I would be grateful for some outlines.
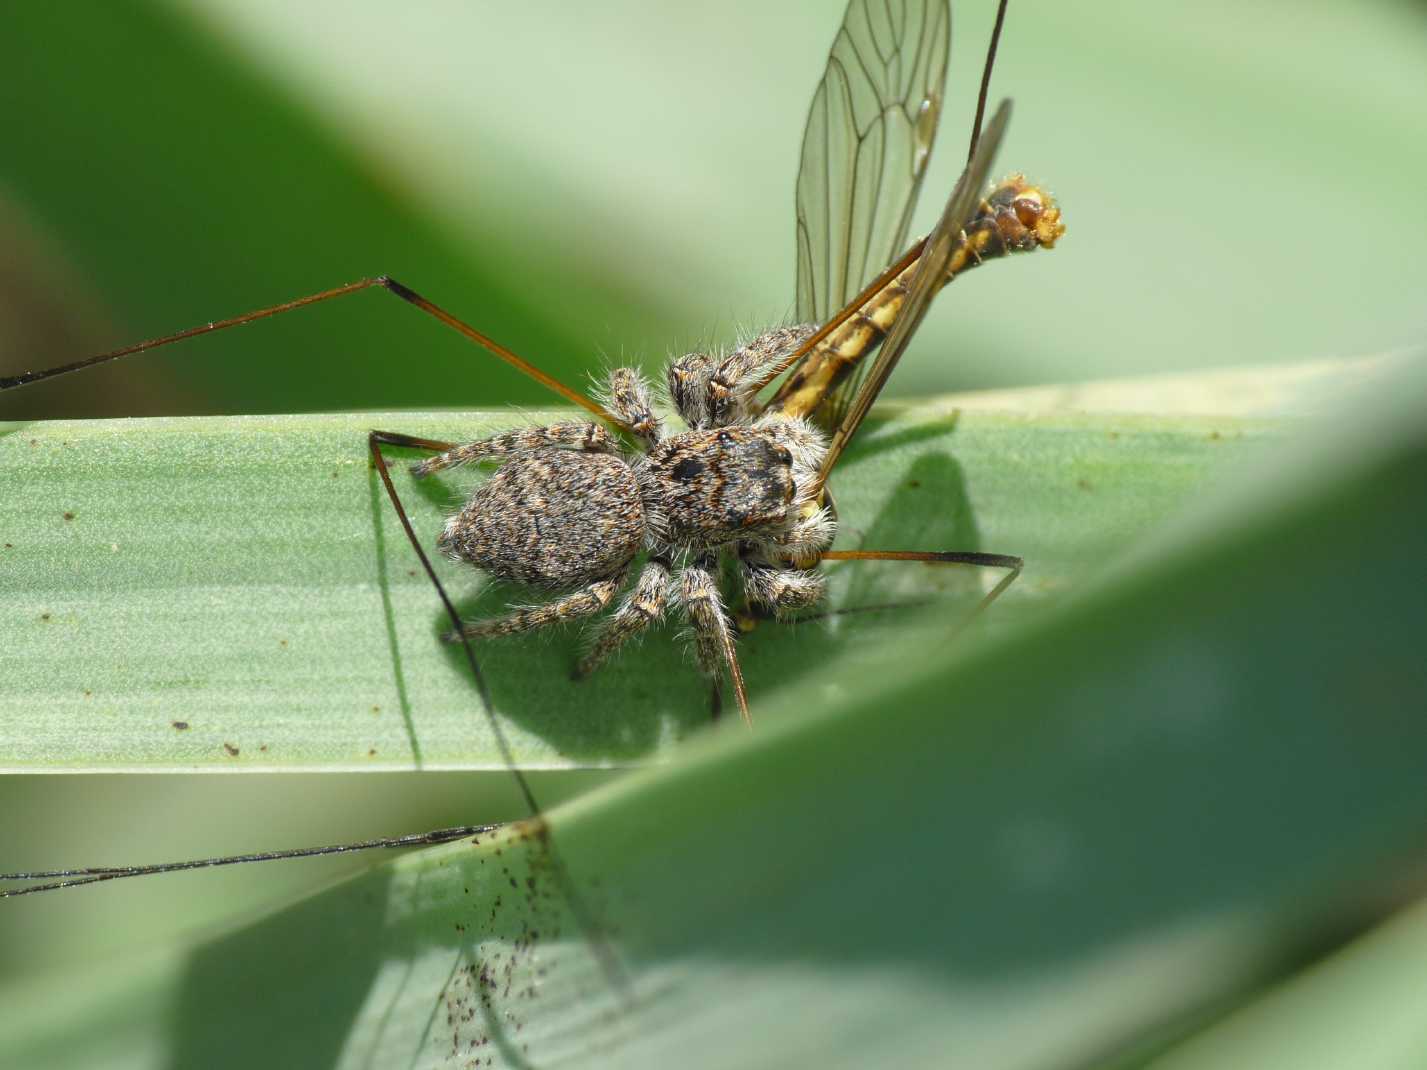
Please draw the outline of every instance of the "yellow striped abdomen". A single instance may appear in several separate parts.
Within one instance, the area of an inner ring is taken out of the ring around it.
[[[793,367],[764,410],[796,417],[810,417],[848,377],[860,360],[876,349],[896,321],[919,262],[914,262],[857,310]],[[1049,194],[1028,183],[1023,175],[1014,174],[996,186],[964,228],[941,284],[945,285],[958,274],[985,261],[1012,253],[1052,247],[1065,230],[1058,207]]]

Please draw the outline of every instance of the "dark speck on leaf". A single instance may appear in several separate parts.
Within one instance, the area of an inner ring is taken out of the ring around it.
[[[188,721],[174,721],[170,723],[175,730],[182,731],[186,731],[191,727]]]
[[[230,757],[237,757],[240,753],[239,748],[226,741],[223,745],[224,749]]]
[[[51,618],[51,614],[47,612],[41,614],[40,619],[43,621],[49,621]]]
[[[920,480],[912,479],[907,482],[907,487],[914,489],[919,488],[921,485]]]
[[[67,511],[63,513],[63,519],[66,521],[72,521],[75,519],[75,515],[72,511]]]

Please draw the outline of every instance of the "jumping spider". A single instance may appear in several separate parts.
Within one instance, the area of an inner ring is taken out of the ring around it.
[[[757,415],[754,397],[764,371],[812,334],[811,326],[769,330],[724,358],[694,352],[670,362],[666,374],[669,399],[689,429],[667,435],[653,407],[651,385],[633,368],[610,370],[598,400],[637,439],[639,450],[626,448],[615,434],[595,422],[571,422],[511,431],[450,449],[412,466],[417,478],[457,465],[500,458],[504,463],[445,524],[437,545],[449,557],[475,565],[502,581],[521,584],[556,596],[489,620],[463,622],[463,634],[476,638],[515,634],[600,613],[613,603],[641,550],[649,555],[630,592],[595,632],[575,671],[576,678],[591,673],[623,644],[662,618],[673,600],[692,625],[699,667],[717,685],[723,666],[729,667],[742,714],[747,718],[746,699],[733,646],[733,634],[718,583],[721,555],[734,555],[745,596],[756,607],[780,614],[812,605],[824,595],[825,577],[789,563],[829,547],[836,529],[833,516],[817,505],[826,441],[822,433],[803,420],[772,413]]]

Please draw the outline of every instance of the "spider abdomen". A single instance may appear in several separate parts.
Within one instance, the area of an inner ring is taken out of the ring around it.
[[[498,471],[476,489],[462,510],[449,520],[437,543],[444,553],[482,568],[501,580],[554,589],[570,587],[622,571],[640,548],[645,536],[645,517],[635,474],[624,460],[608,454],[549,448],[509,457]]]

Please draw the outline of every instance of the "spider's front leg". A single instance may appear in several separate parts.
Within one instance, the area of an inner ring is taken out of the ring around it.
[[[739,347],[719,364],[715,376],[729,388],[742,395],[746,396],[757,390],[759,382],[769,369],[815,334],[818,329],[818,324],[807,324],[771,328]]]
[[[726,426],[741,422],[751,414],[753,399],[762,384],[763,375],[782,358],[817,331],[814,325],[774,328],[762,333],[724,358],[702,353],[689,353],[671,362],[667,371],[669,394],[676,408],[689,427],[695,429]]]
[[[751,727],[752,723],[748,707],[746,690],[734,645],[733,632],[725,610],[717,583],[717,556],[707,553],[681,572],[681,600],[694,629],[698,663],[704,674],[717,682],[724,664],[728,668],[742,719]]]
[[[663,434],[662,423],[654,411],[649,383],[638,370],[623,367],[610,370],[603,389],[596,391],[597,400],[621,423],[647,447],[659,441]]]
[[[826,575],[814,569],[802,569],[742,558],[739,563],[742,586],[749,603],[757,609],[781,616],[808,608],[820,602],[826,594]]]

